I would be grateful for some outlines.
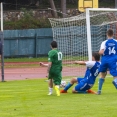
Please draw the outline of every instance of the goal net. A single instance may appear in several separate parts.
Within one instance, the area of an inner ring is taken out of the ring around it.
[[[117,25],[117,10],[115,9],[93,9],[89,8],[91,9],[86,9],[86,13],[82,13],[76,16],[65,18],[49,18],[52,27],[53,35],[53,40],[56,40],[58,43],[58,48],[63,54],[63,76],[68,76],[72,77],[73,76],[79,76],[77,77],[84,76],[84,75],[86,68],[85,66],[81,65],[76,65],[72,63],[76,60],[80,61],[84,61],[91,60],[92,58],[92,52],[98,52],[102,41],[106,40],[106,31],[110,28],[112,28],[114,31],[115,37],[113,38],[117,38],[117,29],[116,31]]]

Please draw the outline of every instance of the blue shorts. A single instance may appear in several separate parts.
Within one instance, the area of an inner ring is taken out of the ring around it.
[[[102,58],[100,67],[99,72],[106,72],[108,68],[109,70],[111,75],[113,76],[117,76],[117,63],[116,65],[117,62],[116,57],[112,56],[114,57],[109,58],[111,57],[104,57]]]
[[[85,91],[91,88],[93,88],[91,87],[95,84],[89,84],[86,79],[82,78],[77,78],[78,83],[75,87],[75,89],[74,87],[75,91],[82,92],[80,91]]]

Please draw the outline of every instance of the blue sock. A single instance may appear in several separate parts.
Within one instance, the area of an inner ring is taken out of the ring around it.
[[[65,87],[64,90],[67,91],[73,84],[68,83]]]
[[[116,89],[117,89],[117,78],[116,78],[112,81],[114,82],[112,82]]]
[[[104,78],[100,78],[99,81],[98,87],[98,91],[101,91],[102,90],[102,86],[104,82],[105,79]]]

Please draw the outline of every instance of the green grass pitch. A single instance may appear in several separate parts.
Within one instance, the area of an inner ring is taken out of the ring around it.
[[[40,79],[26,80],[16,81],[0,82],[0,117],[116,117],[117,115],[117,91],[112,84],[112,78],[108,78],[107,77],[103,86],[103,90],[102,95],[86,94],[72,94],[71,91],[73,87],[69,90],[67,94],[63,94],[59,97],[56,96],[55,91],[53,95],[49,96],[47,96],[48,91],[48,87],[47,82],[44,81],[47,79]],[[93,88],[93,90],[97,91],[98,83],[98,78]]]

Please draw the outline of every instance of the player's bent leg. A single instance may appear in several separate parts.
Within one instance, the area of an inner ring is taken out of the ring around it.
[[[72,84],[79,82],[77,80],[77,79],[78,78],[72,78],[70,82]]]
[[[81,82],[75,86],[73,90],[72,91],[73,93],[77,93],[75,92],[80,93],[87,93],[86,89],[90,89],[87,87],[89,87],[85,81],[83,81]]]
[[[74,89],[73,88],[72,93],[87,93],[87,91],[77,91]]]
[[[80,90],[81,85],[79,84],[77,84],[72,91],[72,93],[88,93],[85,91]]]
[[[77,93],[79,92],[75,90],[75,87],[72,91],[72,93]]]
[[[67,90],[74,84],[68,83],[62,91],[61,89],[61,93],[63,93],[67,92]]]
[[[75,83],[77,83],[77,79],[76,78],[72,78],[70,82],[66,85],[64,89],[59,92],[63,93],[67,93],[67,90]]]

